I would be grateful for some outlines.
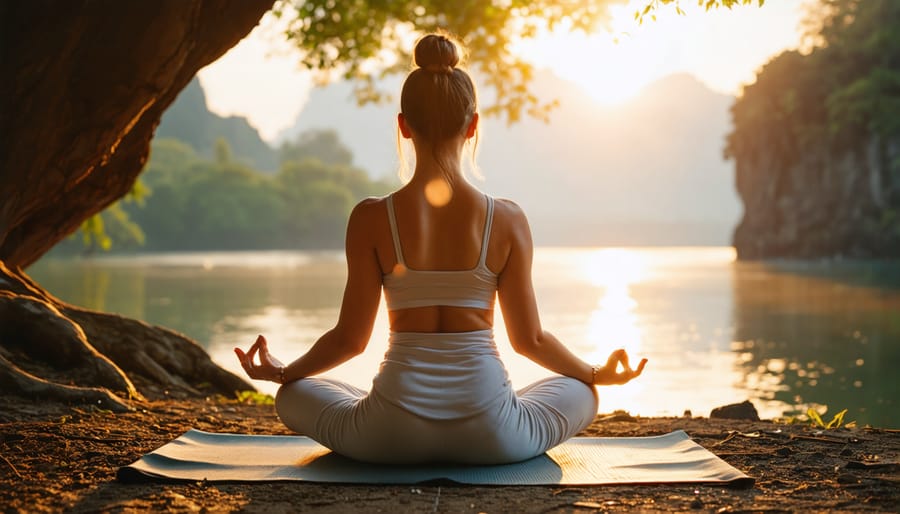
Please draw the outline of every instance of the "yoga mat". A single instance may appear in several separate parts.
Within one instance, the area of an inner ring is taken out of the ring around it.
[[[750,486],[753,480],[693,441],[683,430],[652,437],[574,438],[540,456],[519,463],[488,466],[443,464],[399,465],[379,465],[358,462],[334,453],[309,438],[298,436],[283,436],[224,434],[190,430],[173,441],[118,470],[118,480],[128,482],[161,479],[190,481],[239,482],[300,481],[357,484],[412,484],[437,480],[446,480],[463,484],[492,485],[582,485],[672,483],[702,483]]]

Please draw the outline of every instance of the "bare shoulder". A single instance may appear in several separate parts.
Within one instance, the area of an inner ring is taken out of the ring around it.
[[[524,210],[514,201],[503,198],[495,198],[494,219],[491,239],[493,252],[488,252],[489,268],[503,274],[507,269],[511,259],[515,256],[526,256],[530,254],[532,243],[530,228]]]
[[[495,216],[496,216],[505,221],[516,223],[527,222],[527,218],[523,209],[515,201],[505,198],[495,198]]]
[[[360,201],[354,208],[352,212],[362,215],[378,209],[384,209],[385,199],[384,197],[369,197]]]
[[[512,200],[498,197],[495,201],[495,227],[513,240],[517,240],[524,239],[530,242],[530,228],[527,217],[523,209],[517,203]]]
[[[358,224],[368,225],[380,219],[385,211],[385,199],[380,197],[369,197],[361,201],[355,206],[351,212],[349,222],[351,225]]]
[[[347,227],[348,245],[355,242],[369,241],[371,243],[374,236],[379,233],[379,229],[383,228],[382,223],[387,224],[386,215],[385,198],[369,197],[359,202],[352,210],[350,214]]]

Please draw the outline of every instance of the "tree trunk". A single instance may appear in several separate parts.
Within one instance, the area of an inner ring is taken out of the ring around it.
[[[153,133],[164,111],[200,68],[220,57],[251,30],[274,0],[96,0],[66,1],[0,2],[0,66],[6,79],[0,82],[0,293],[0,384],[24,394],[37,394],[69,400],[100,401],[115,409],[127,406],[109,391],[126,398],[144,395],[227,393],[251,386],[212,363],[201,347],[174,332],[117,316],[80,309],[52,297],[21,272],[86,220],[128,193],[146,162]]]

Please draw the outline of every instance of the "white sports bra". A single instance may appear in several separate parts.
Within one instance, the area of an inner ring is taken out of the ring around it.
[[[386,198],[388,215],[396,258],[399,265],[390,273],[383,276],[383,287],[388,311],[402,309],[429,306],[449,306],[488,309],[493,307],[499,277],[486,266],[486,257],[492,223],[494,202],[492,196],[486,195],[487,203],[487,213],[479,259],[477,266],[469,270],[433,271],[412,269],[407,266],[403,257],[391,195]]]

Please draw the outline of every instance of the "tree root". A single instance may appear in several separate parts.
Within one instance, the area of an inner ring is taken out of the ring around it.
[[[199,345],[182,335],[170,330],[113,314],[92,311],[68,304],[52,296],[20,270],[9,269],[0,261],[0,380],[9,391],[25,396],[38,396],[66,402],[98,403],[112,410],[127,408],[127,401],[133,399],[175,397],[195,397],[216,393],[230,395],[239,390],[254,389],[246,381],[216,365]]]
[[[31,397],[73,403],[91,404],[116,412],[126,412],[133,409],[127,403],[106,389],[94,387],[69,386],[48,381],[33,375],[23,370],[11,362],[4,356],[0,354],[0,384],[4,386],[4,391],[26,397]]]

